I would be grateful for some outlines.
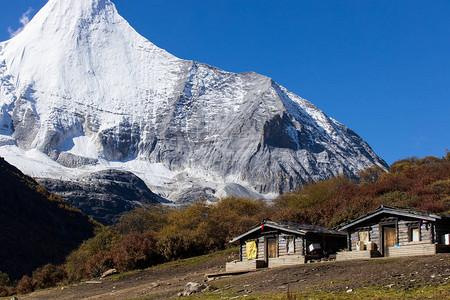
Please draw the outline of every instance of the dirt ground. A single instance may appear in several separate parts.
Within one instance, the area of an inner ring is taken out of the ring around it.
[[[232,289],[236,291],[250,292],[254,294],[262,294],[279,293],[287,290],[288,284],[291,291],[306,290],[318,290],[331,292],[370,287],[380,287],[406,289],[423,286],[427,284],[450,283],[450,254],[443,255],[390,259],[381,258],[368,260],[308,264],[292,267],[287,267],[240,275],[239,279],[235,278],[223,279],[221,285],[225,284],[232,285]]]
[[[427,285],[442,284],[447,285],[450,281],[450,254],[439,254],[441,255],[392,259],[383,258],[361,261],[314,263],[296,266],[270,269],[222,278],[207,282],[211,286],[220,290],[224,290],[235,295],[250,295],[254,296],[277,293],[285,293],[289,285],[290,291],[307,290],[317,290],[333,292],[369,287],[408,289]],[[131,274],[117,276],[103,280],[101,284],[89,284],[85,283],[77,285],[36,292],[26,296],[19,297],[19,299],[127,299],[133,298],[150,299],[165,299],[172,298],[182,291],[187,282],[202,282],[206,279],[204,275],[224,271],[225,262],[230,259],[230,254],[221,254],[197,263],[174,263]],[[217,293],[217,299],[224,298]]]

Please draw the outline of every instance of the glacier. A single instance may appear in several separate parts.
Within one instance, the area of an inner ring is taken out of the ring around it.
[[[342,124],[326,115],[312,103],[292,93],[270,78],[253,72],[232,73],[198,62],[177,58],[140,35],[118,13],[113,3],[108,0],[50,0],[17,36],[0,43],[0,155],[27,174],[34,177],[74,180],[95,172],[112,169],[131,172],[140,177],[154,193],[177,203],[189,202],[204,197],[211,200],[230,195],[271,198],[300,187],[307,182],[323,180],[341,174],[353,177],[371,165],[387,166],[361,137]]]

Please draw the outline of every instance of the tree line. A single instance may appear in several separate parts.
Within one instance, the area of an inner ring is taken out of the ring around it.
[[[411,157],[394,162],[387,171],[378,166],[373,166],[360,173],[358,181],[338,176],[325,181],[306,184],[301,189],[282,195],[271,201],[231,197],[224,198],[215,203],[209,203],[201,199],[192,204],[176,208],[170,206],[156,205],[139,208],[123,216],[116,225],[107,227],[101,226],[97,228],[94,237],[85,241],[67,257],[65,264],[59,266],[47,265],[38,269],[30,276],[25,275],[17,284],[8,282],[7,274],[0,273],[0,295],[8,295],[13,292],[27,293],[36,289],[54,286],[61,283],[74,282],[89,278],[97,277],[107,270],[113,268],[122,271],[147,268],[168,261],[200,255],[227,248],[231,238],[258,224],[265,218],[331,227],[335,227],[376,209],[381,205],[404,207],[430,212],[450,214],[450,152],[442,158],[432,157],[419,158]]]

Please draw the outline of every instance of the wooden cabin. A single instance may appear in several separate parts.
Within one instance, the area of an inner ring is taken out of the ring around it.
[[[338,227],[338,230],[347,234],[348,251],[337,253],[337,260],[360,259],[366,259],[374,257],[394,257],[424,255],[428,255],[435,254],[439,252],[450,252],[450,216],[441,214],[429,213],[415,210],[385,206],[382,206],[376,210]]]
[[[233,238],[229,243],[239,242],[240,248],[239,260],[233,262],[227,263],[226,268],[227,272],[233,272],[253,270],[258,268],[273,267],[302,264],[310,257],[319,258],[334,253],[346,247],[346,235],[333,229],[310,225],[287,222],[275,221],[265,219],[262,223]]]

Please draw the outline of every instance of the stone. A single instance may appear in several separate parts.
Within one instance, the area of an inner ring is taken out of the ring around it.
[[[101,275],[100,279],[102,279],[106,277],[110,276],[118,272],[117,271],[116,269],[110,269],[108,270]]]
[[[166,200],[152,192],[147,186],[144,181],[131,172],[119,170],[111,169],[92,173],[79,177],[75,180],[69,181],[45,178],[38,179],[38,183],[44,186],[50,191],[60,196],[70,204],[78,208],[88,215],[92,217],[97,221],[105,225],[111,225],[117,222],[123,214],[143,205],[165,202]]]
[[[89,280],[91,281],[87,281],[84,283],[89,284],[103,284],[103,282],[101,281]]]
[[[152,287],[150,288],[155,288],[160,286],[160,284],[156,282],[152,283],[150,286]]]
[[[189,296],[195,293],[198,293],[203,291],[207,289],[208,287],[208,285],[194,282],[188,282],[186,285],[182,294],[184,296]]]

